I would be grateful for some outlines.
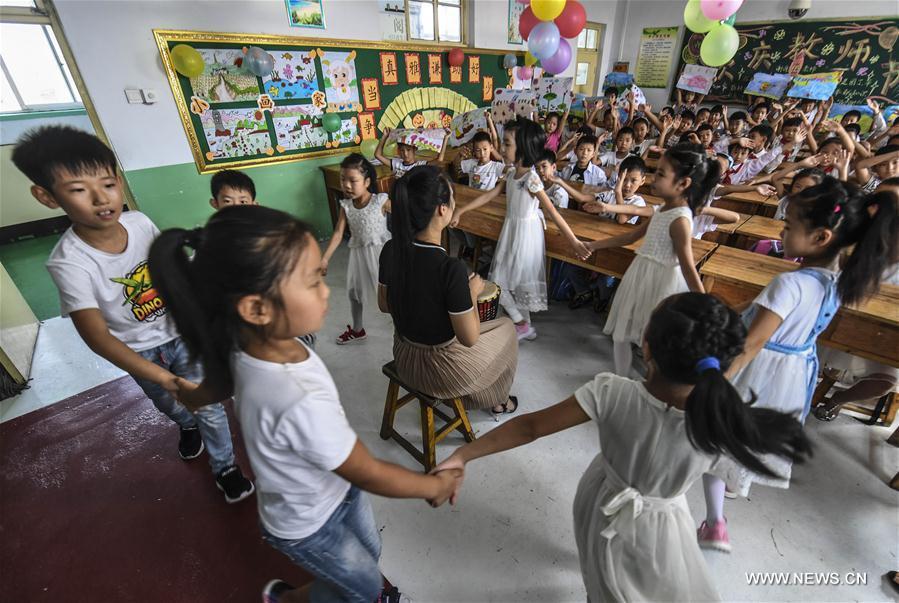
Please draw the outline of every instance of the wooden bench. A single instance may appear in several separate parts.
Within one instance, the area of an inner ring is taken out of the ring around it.
[[[475,437],[460,397],[449,400],[439,400],[413,389],[402,381],[397,372],[394,361],[382,366],[382,372],[389,378],[389,383],[380,433],[382,439],[394,439],[414,457],[424,468],[427,473],[436,466],[436,445],[454,430],[459,431],[467,442],[473,442]],[[422,439],[421,451],[395,430],[394,423],[397,411],[410,402],[417,400],[419,404]],[[444,426],[435,432],[434,414],[445,422]],[[442,403],[450,407],[453,413],[450,417],[439,408]],[[400,387],[407,391],[406,395],[399,397]]]
[[[826,331],[817,339],[820,344],[889,365],[899,367],[899,311],[899,285],[882,285],[879,292],[859,307],[842,306]],[[738,307],[752,301],[775,276],[784,272],[799,269],[800,265],[793,262],[719,245],[699,269],[706,290],[731,306]]]

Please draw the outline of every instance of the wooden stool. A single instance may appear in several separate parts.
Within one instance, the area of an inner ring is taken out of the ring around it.
[[[449,400],[440,400],[417,391],[404,383],[396,371],[395,363],[391,362],[383,366],[382,371],[390,380],[386,399],[380,437],[386,440],[392,438],[408,451],[423,466],[426,473],[436,466],[436,457],[435,446],[454,430],[458,430],[468,443],[474,441],[475,437],[460,397]],[[420,414],[422,438],[422,450],[418,449],[394,429],[394,419],[398,410],[413,400],[418,400],[420,407]],[[434,414],[446,422],[435,434]],[[445,404],[453,410],[453,417],[449,416],[439,408],[439,404]],[[409,393],[398,399],[400,386]]]
[[[868,425],[891,425],[899,411],[899,395],[895,392],[890,392],[878,398],[873,409],[851,402],[842,405],[842,409],[870,417],[862,422]],[[815,389],[812,400],[812,408],[824,403],[827,394],[837,381],[832,377],[823,371],[821,381]]]

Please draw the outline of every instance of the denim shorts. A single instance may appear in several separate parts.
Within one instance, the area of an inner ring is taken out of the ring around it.
[[[319,530],[307,537],[297,540],[289,540],[276,537],[261,526],[263,539],[274,548],[287,556],[295,563],[314,575],[315,579],[310,592],[310,600],[314,603],[372,603],[378,597],[383,583],[378,564],[381,550],[381,543],[368,496],[353,485],[343,501]]]

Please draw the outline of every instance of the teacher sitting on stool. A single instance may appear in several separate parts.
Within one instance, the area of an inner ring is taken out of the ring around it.
[[[401,378],[413,388],[438,399],[462,398],[466,409],[488,409],[497,414],[514,412],[518,405],[516,398],[509,395],[517,364],[518,340],[512,321],[508,317],[481,323],[477,309],[477,299],[484,287],[482,279],[476,274],[469,276],[466,265],[459,259],[450,257],[441,245],[442,234],[452,218],[455,206],[451,183],[437,167],[421,166],[413,169],[396,181],[391,192],[392,212],[392,240],[386,243],[380,255],[378,301],[381,311],[390,313],[395,324],[394,357],[397,371]]]

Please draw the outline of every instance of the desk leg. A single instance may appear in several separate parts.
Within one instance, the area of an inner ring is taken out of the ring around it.
[[[329,211],[332,223],[332,229],[336,226],[338,215],[339,197],[339,192],[333,189],[327,188],[326,190],[329,207]]]

